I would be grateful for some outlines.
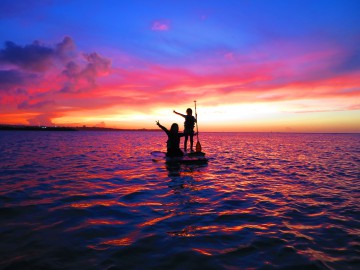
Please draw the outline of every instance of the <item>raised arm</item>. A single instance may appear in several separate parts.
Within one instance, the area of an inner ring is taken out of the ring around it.
[[[185,118],[186,116],[186,115],[179,113],[174,110],[173,112],[176,114],[181,116]]]
[[[168,131],[165,127],[160,124],[159,121],[156,121],[156,123],[163,131],[167,133]]]

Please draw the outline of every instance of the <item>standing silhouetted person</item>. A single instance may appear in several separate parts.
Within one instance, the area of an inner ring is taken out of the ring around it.
[[[185,138],[184,143],[184,150],[186,153],[187,149],[187,145],[188,137],[190,137],[190,149],[192,153],[193,151],[193,145],[194,127],[197,120],[196,119],[192,114],[192,109],[190,108],[189,107],[186,111],[187,115],[182,114],[177,112],[174,110],[173,112],[185,118],[184,127],[184,134]]]

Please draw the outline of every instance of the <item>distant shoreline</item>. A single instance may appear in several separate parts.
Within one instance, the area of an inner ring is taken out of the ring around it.
[[[148,129],[144,128],[138,129],[125,129],[117,128],[95,127],[88,127],[84,126],[78,127],[54,126],[38,126],[18,125],[14,125],[0,124],[0,131],[100,131],[115,132],[113,131],[122,132],[135,132],[133,131],[140,132],[162,132],[162,129]],[[256,133],[277,134],[356,134],[360,134],[359,132],[298,132],[274,131],[205,131],[201,133],[242,133],[247,134]]]
[[[35,126],[15,125],[0,125],[0,131],[3,130],[7,130],[28,131],[162,131],[158,129],[123,129],[112,128],[98,127],[74,127],[52,126]]]

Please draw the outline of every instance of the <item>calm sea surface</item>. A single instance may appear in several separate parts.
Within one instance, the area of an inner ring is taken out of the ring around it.
[[[166,134],[159,132],[61,132],[1,131],[0,136],[0,269],[360,269],[360,134],[283,134],[249,133],[200,133],[202,149],[210,160],[207,165],[195,165],[167,166],[163,160],[153,161],[150,152],[165,150]]]

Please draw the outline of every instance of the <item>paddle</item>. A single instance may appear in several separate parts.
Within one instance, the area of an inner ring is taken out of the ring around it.
[[[199,140],[198,131],[198,127],[197,118],[198,120],[196,109],[196,100],[194,101],[195,105],[195,116],[196,120],[195,124],[196,122],[197,136],[196,151],[197,152],[201,152],[202,150],[202,148]]]

